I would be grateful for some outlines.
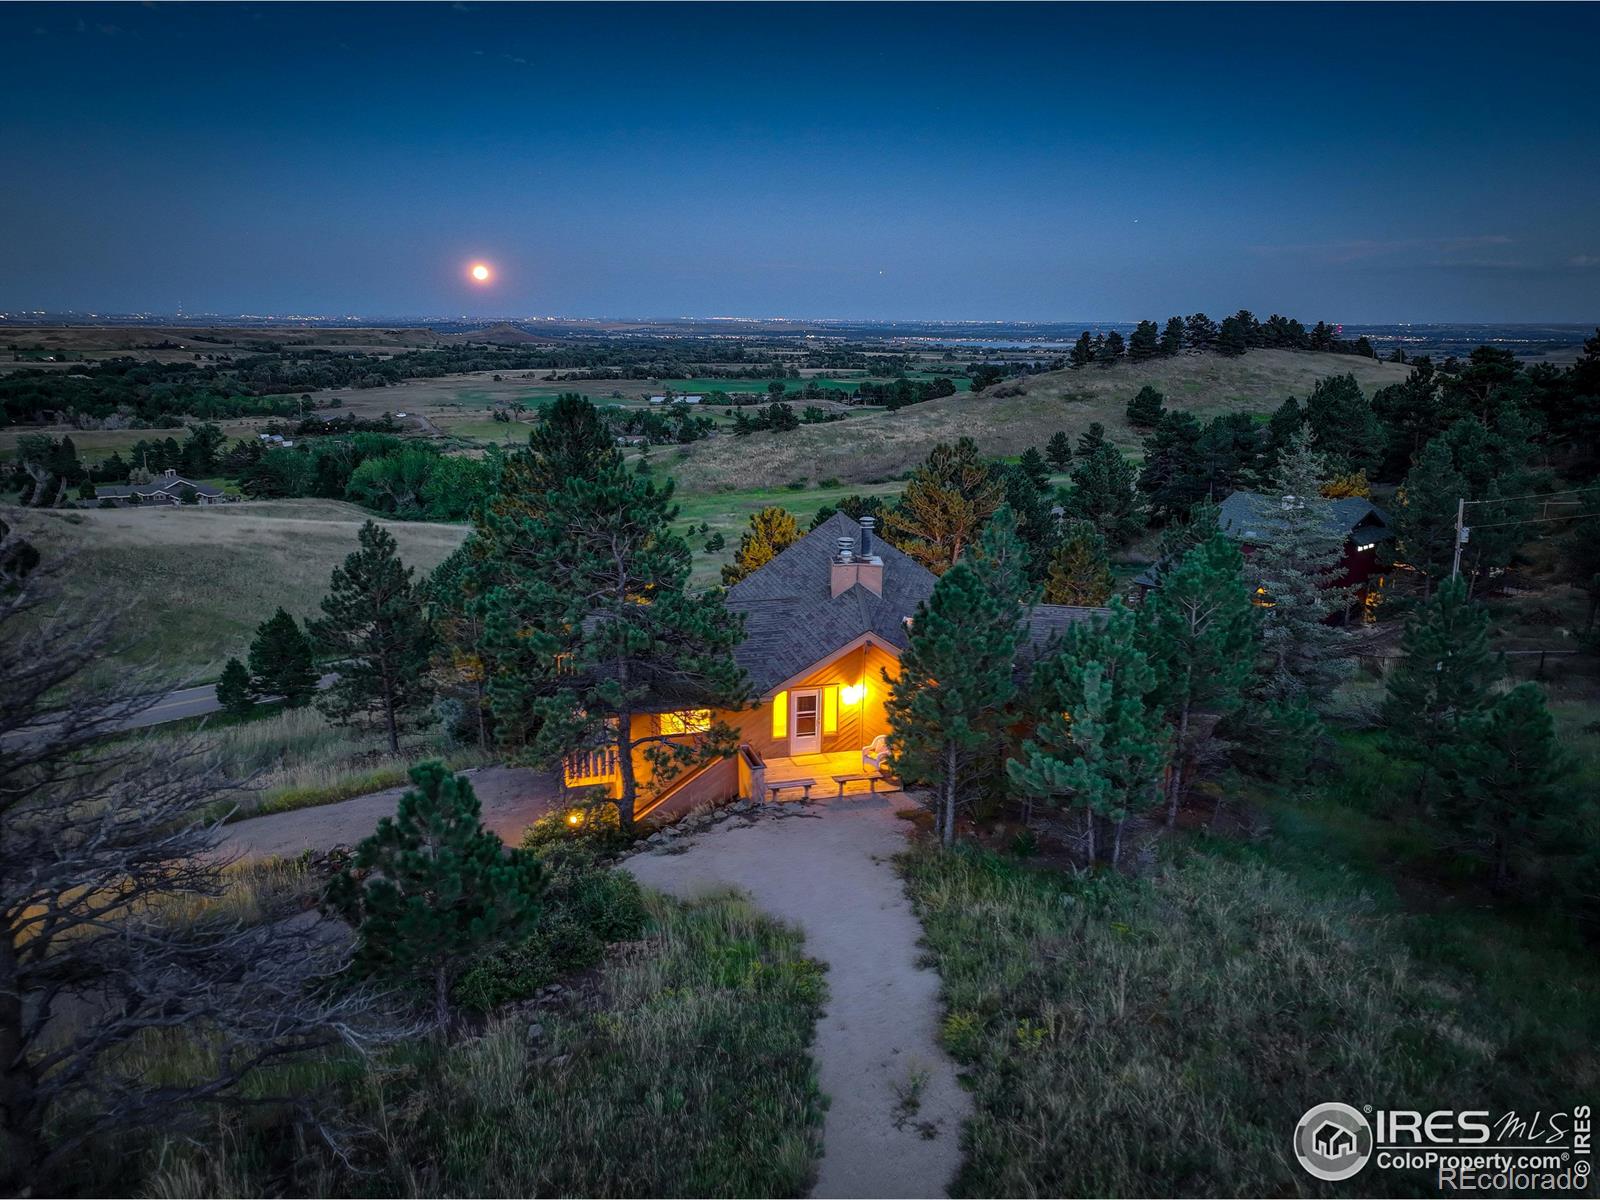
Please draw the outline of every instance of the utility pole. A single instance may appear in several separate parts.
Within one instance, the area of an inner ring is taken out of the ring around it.
[[[1455,580],[1459,576],[1459,572],[1462,550],[1470,533],[1464,523],[1464,510],[1465,502],[1464,498],[1458,498],[1458,508],[1455,529],[1455,543],[1451,579]]]

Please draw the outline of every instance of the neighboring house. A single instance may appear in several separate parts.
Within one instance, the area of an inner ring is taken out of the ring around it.
[[[1351,497],[1327,501],[1325,512],[1331,528],[1345,535],[1345,551],[1339,574],[1328,585],[1355,588],[1356,602],[1364,612],[1375,604],[1384,584],[1379,555],[1380,548],[1395,537],[1387,513],[1367,498]],[[1220,503],[1218,517],[1221,531],[1240,542],[1247,559],[1268,534],[1273,509],[1283,504],[1285,498],[1237,490]],[[1143,594],[1159,586],[1160,563],[1142,572],[1134,581]]]
[[[294,440],[284,438],[281,434],[265,433],[260,433],[257,438],[268,444],[268,448],[292,448],[295,444]]]
[[[745,637],[733,655],[750,678],[753,705],[741,711],[671,711],[635,716],[635,737],[654,732],[692,734],[719,718],[738,730],[740,753],[674,779],[664,792],[638,806],[640,816],[671,804],[673,811],[737,795],[760,795],[767,786],[786,780],[812,778],[821,795],[833,794],[835,775],[862,774],[862,752],[889,729],[884,702],[909,638],[909,626],[918,604],[930,597],[937,578],[923,566],[875,537],[871,516],[856,523],[840,512],[728,590],[726,607],[745,616]],[[1024,657],[1031,658],[1067,625],[1102,614],[1105,610],[1040,604],[1030,611]],[[604,785],[615,795],[621,790],[613,753],[582,754],[567,764],[568,786]],[[639,755],[634,766],[642,785],[651,777],[651,766]]]
[[[211,485],[186,479],[169,469],[145,484],[96,486],[96,500],[110,500],[124,504],[157,503],[181,504],[185,489],[193,489],[197,503],[204,505],[227,502],[230,498],[221,490]]]

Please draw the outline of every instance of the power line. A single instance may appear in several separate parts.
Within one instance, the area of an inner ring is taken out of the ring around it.
[[[1582,488],[1569,489],[1548,493],[1532,493],[1506,497],[1498,497],[1463,501],[1467,505],[1473,505],[1527,499],[1551,499],[1558,496],[1582,493],[1593,491],[1600,491],[1600,485],[1595,485]]]
[[[1584,513],[1576,513],[1564,515],[1488,523],[1474,524],[1466,527],[1470,530],[1483,529],[1527,524],[1579,519],[1592,515]]]

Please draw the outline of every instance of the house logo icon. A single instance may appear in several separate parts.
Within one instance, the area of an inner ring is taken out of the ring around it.
[[[1371,1156],[1373,1148],[1372,1129],[1365,1115],[1349,1105],[1335,1102],[1315,1106],[1302,1116],[1294,1131],[1294,1147],[1296,1156],[1303,1168],[1314,1177],[1327,1181],[1338,1181],[1350,1178],[1361,1170]]]

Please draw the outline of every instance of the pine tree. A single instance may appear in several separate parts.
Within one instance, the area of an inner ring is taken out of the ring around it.
[[[1244,580],[1244,558],[1237,544],[1220,533],[1193,550],[1162,575],[1160,587],[1147,598],[1138,615],[1147,635],[1146,650],[1156,670],[1158,683],[1155,696],[1174,728],[1174,759],[1167,786],[1167,826],[1174,825],[1195,750],[1190,718],[1199,710],[1224,715],[1238,706],[1254,668],[1259,616]]]
[[[897,507],[884,513],[883,534],[897,547],[937,575],[951,568],[976,540],[984,525],[1005,499],[1005,486],[979,458],[976,445],[970,438],[960,438],[954,446],[938,444],[908,482]]]
[[[328,595],[320,602],[324,617],[308,623],[307,632],[324,654],[340,663],[336,682],[319,698],[318,707],[335,723],[354,723],[371,718],[383,726],[391,754],[398,753],[400,728],[423,717],[433,695],[427,671],[435,644],[435,634],[425,615],[423,590],[413,582],[413,570],[401,563],[393,536],[369,519],[358,532],[359,548],[332,572]]]
[[[1103,343],[1097,353],[1097,359],[1101,366],[1110,366],[1115,364],[1122,358],[1124,351],[1124,340],[1120,332],[1113,330],[1106,334]]]
[[[1310,697],[1315,705],[1347,672],[1341,654],[1343,637],[1326,619],[1346,610],[1351,602],[1351,588],[1337,586],[1347,534],[1319,492],[1326,470],[1321,458],[1310,449],[1308,434],[1301,432],[1280,464],[1271,501],[1257,517],[1261,538],[1249,562],[1263,608],[1263,640],[1266,664],[1261,692],[1269,701]]]
[[[1144,528],[1136,482],[1136,469],[1111,443],[1105,442],[1086,457],[1081,457],[1073,472],[1073,490],[1069,497],[1067,506],[1072,515],[1091,521],[1101,531],[1109,545],[1121,547],[1131,540]]]
[[[1031,606],[1036,600],[1038,590],[1032,582],[1032,549],[1023,536],[1017,515],[1009,504],[1003,504],[986,525],[967,559],[978,573],[983,583],[1002,606],[1019,610]]]
[[[1034,447],[1028,447],[1021,455],[1017,464],[1036,488],[1042,490],[1048,487],[1050,473],[1043,455]]]
[[[1069,358],[1070,363],[1073,368],[1080,368],[1087,365],[1095,360],[1096,354],[1094,343],[1089,331],[1083,331],[1072,348]]]
[[[1153,321],[1140,321],[1128,340],[1128,356],[1131,361],[1145,361],[1160,354],[1160,331]]]
[[[1187,412],[1172,411],[1162,415],[1155,430],[1144,439],[1144,461],[1138,477],[1138,488],[1148,497],[1153,521],[1163,524],[1183,518],[1194,503],[1206,495],[1206,481],[1199,467],[1198,447],[1203,431],[1197,419]]]
[[[1169,525],[1163,529],[1159,542],[1154,572],[1158,580],[1164,577],[1166,572],[1177,565],[1194,548],[1204,544],[1220,532],[1220,508],[1214,501],[1202,500],[1192,507],[1186,519]]]
[[[1132,614],[1116,600],[1105,622],[1073,624],[1053,652],[1035,664],[1027,697],[1035,721],[1032,735],[1006,767],[1010,780],[1033,801],[1085,810],[1089,858],[1119,862],[1123,824],[1132,809],[1156,798],[1169,738],[1162,712],[1150,697],[1157,684],[1156,673],[1138,644],[1139,632]]]
[[[436,1025],[443,1031],[450,1022],[450,990],[464,965],[527,932],[536,916],[544,880],[539,862],[527,851],[507,847],[481,824],[481,808],[468,779],[448,773],[443,764],[432,760],[410,770],[413,787],[402,794],[396,816],[381,818],[374,834],[359,843],[352,863],[329,883],[328,903],[357,928],[357,963],[371,973],[430,987]]]
[[[1213,348],[1219,332],[1217,324],[1202,312],[1191,315],[1185,323],[1184,338],[1185,345],[1195,350],[1208,350]]]
[[[1242,356],[1250,347],[1249,332],[1236,317],[1231,316],[1222,320],[1213,346],[1217,353],[1229,357]]]
[[[1044,595],[1045,602],[1051,604],[1092,607],[1102,605],[1109,599],[1116,586],[1103,538],[1092,523],[1082,520],[1074,520],[1066,523],[1055,551],[1050,560]]]
[[[1105,431],[1103,424],[1099,422],[1093,422],[1079,436],[1076,448],[1076,457],[1081,460],[1090,456],[1106,442]]]
[[[544,490],[554,489],[575,475],[592,479],[621,463],[621,454],[614,435],[590,400],[577,393],[563,393],[549,406],[541,411],[539,422],[529,436],[528,449],[534,474],[534,486]]]
[[[1381,424],[1353,375],[1345,375],[1319,379],[1305,405],[1306,421],[1311,431],[1312,445],[1334,472],[1376,469],[1382,458],[1385,438]]]
[[[984,528],[986,534],[1001,511],[1007,511],[1012,530],[1025,549],[1026,568],[1030,578],[1041,582],[1058,534],[1054,503],[1042,457],[1030,449],[1019,464],[998,463],[992,468],[1002,483],[1005,500],[1001,508]],[[1027,462],[1030,452],[1035,461]]]
[[[751,515],[748,530],[742,535],[732,562],[721,567],[721,580],[724,586],[731,586],[766,564],[799,539],[801,535],[793,515],[780,506],[768,506]]]
[[[1563,790],[1558,786],[1569,765],[1557,742],[1555,728],[1541,689],[1533,682],[1523,682],[1495,700],[1491,706],[1468,721],[1450,777],[1453,815],[1460,826],[1469,833],[1491,866],[1494,885],[1503,889],[1513,876],[1513,856],[1534,832],[1567,804]]]
[[[1151,385],[1145,384],[1127,406],[1125,416],[1128,424],[1136,428],[1154,428],[1160,421],[1164,413],[1164,396]]]
[[[1419,798],[1425,796],[1430,779],[1438,777],[1460,748],[1463,729],[1489,701],[1491,690],[1503,667],[1489,647],[1489,612],[1470,601],[1463,581],[1446,579],[1407,621],[1401,643],[1402,659],[1389,674],[1382,715],[1393,751],[1419,764]]]
[[[248,655],[248,666],[256,692],[262,695],[281,697],[290,708],[303,706],[317,690],[318,677],[314,665],[311,643],[289,613],[280,607],[273,616],[259,626]]]
[[[237,718],[248,715],[255,706],[256,700],[249,674],[244,665],[237,658],[230,658],[226,663],[215,689],[216,699],[226,713]]]
[[[1059,430],[1051,435],[1046,447],[1046,457],[1051,465],[1059,472],[1065,472],[1070,466],[1072,459],[1072,447],[1068,434]]]
[[[551,768],[578,751],[614,750],[620,779],[619,822],[631,830],[640,789],[635,750],[652,766],[650,788],[664,788],[684,770],[726,756],[738,745],[735,731],[719,719],[691,735],[665,731],[645,716],[665,698],[688,707],[737,710],[746,700],[747,682],[731,653],[742,637],[741,618],[725,608],[718,594],[686,591],[693,553],[671,527],[677,515],[670,482],[664,488],[614,465],[597,478],[572,477],[546,497],[541,512],[485,515],[496,556],[482,600],[485,624],[483,643],[497,736],[513,760]]]
[[[943,845],[953,845],[957,808],[974,784],[972,764],[992,741],[1015,690],[1011,668],[1022,633],[1021,611],[998,597],[971,566],[960,562],[942,575],[928,600],[919,605],[912,621],[909,642],[886,704],[895,766],[902,779],[927,781],[935,790],[935,819]]]
[[[1295,437],[1305,426],[1305,414],[1295,397],[1290,396],[1274,412],[1268,423],[1264,452],[1269,465],[1274,469],[1279,459],[1290,447]]]
[[[1163,356],[1171,357],[1181,352],[1185,344],[1185,331],[1184,320],[1180,317],[1175,316],[1168,319],[1162,333],[1160,344],[1160,351]]]
[[[1431,591],[1436,582],[1448,576],[1454,555],[1458,501],[1465,496],[1466,482],[1456,470],[1447,442],[1436,436],[1425,445],[1397,493],[1394,515],[1398,553],[1405,562],[1422,574],[1426,590]]]

